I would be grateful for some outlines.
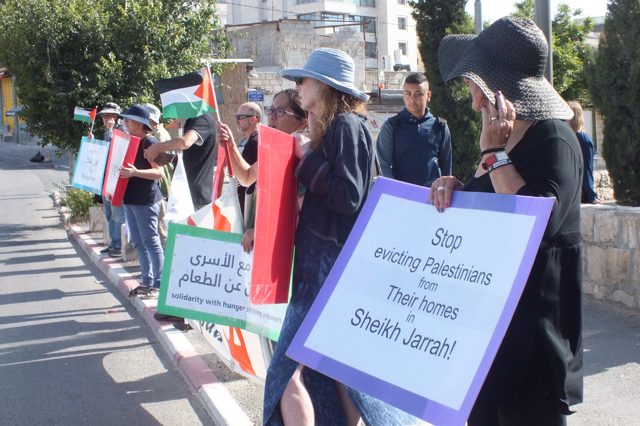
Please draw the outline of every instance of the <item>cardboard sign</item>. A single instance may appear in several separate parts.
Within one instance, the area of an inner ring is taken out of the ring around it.
[[[103,181],[109,152],[109,143],[104,141],[91,138],[83,137],[81,141],[80,149],[76,158],[72,182],[72,186],[98,195],[102,194]]]
[[[297,215],[297,183],[293,176],[295,164],[294,140],[292,136],[266,126],[259,126],[258,169],[255,228],[254,257],[251,291],[251,302],[257,304],[288,303],[292,267],[293,247]]]
[[[122,201],[128,182],[128,178],[120,177],[120,170],[123,164],[132,164],[134,163],[140,139],[125,133],[115,128],[112,140],[110,144],[109,155],[103,189],[103,196],[110,198],[111,204],[117,207],[122,206]]]
[[[287,305],[264,305],[254,306],[249,303],[249,292],[252,262],[252,255],[244,252],[240,243],[242,235],[171,223],[169,228],[165,261],[158,305],[158,312],[172,315],[241,328],[277,341]]]
[[[506,331],[529,274],[553,205],[553,199],[490,194],[455,192],[451,207],[440,213],[427,202],[429,189],[381,178],[376,183],[338,259],[288,351],[289,356],[312,368],[434,424],[464,425]]]

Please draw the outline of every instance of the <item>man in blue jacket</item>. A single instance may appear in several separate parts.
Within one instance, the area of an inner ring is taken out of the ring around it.
[[[403,86],[403,99],[405,107],[401,112],[387,120],[382,127],[377,140],[377,153],[381,168],[382,175],[409,183],[430,187],[432,182],[441,175],[451,175],[452,157],[451,137],[447,124],[443,119],[433,116],[428,109],[428,104],[431,94],[428,81],[425,75],[421,73],[412,73],[406,77]]]

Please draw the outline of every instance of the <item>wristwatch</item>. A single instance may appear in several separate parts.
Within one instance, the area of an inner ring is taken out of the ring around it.
[[[494,153],[486,158],[485,162],[481,163],[484,170],[491,171],[496,168],[504,165],[511,164],[508,154],[503,150]]]

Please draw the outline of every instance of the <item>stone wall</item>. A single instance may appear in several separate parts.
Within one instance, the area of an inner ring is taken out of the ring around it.
[[[621,303],[632,308],[640,308],[640,208],[626,207],[610,205],[583,205],[581,212],[582,216],[581,225],[583,248],[583,254],[584,292],[600,299]]]
[[[365,90],[364,42],[360,34],[352,31],[343,30],[330,35],[319,34],[313,27],[314,23],[310,21],[289,20],[285,19],[277,21],[258,23],[249,25],[227,26],[227,34],[233,46],[234,50],[230,57],[235,58],[248,58],[253,60],[255,68],[254,72],[259,73],[264,69],[268,75],[265,79],[271,79],[273,74],[284,68],[297,67],[302,67],[308,58],[311,51],[318,48],[327,47],[343,50],[353,58],[355,63],[355,85],[362,90]],[[282,87],[276,90],[264,85],[266,95],[271,90],[279,91]]]

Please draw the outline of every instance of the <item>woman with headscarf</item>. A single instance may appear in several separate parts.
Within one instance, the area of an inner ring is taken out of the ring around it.
[[[477,36],[455,35],[445,37],[440,44],[438,57],[444,81],[463,76],[471,92],[473,110],[483,115],[480,145],[482,156],[473,178],[465,184],[451,176],[438,178],[431,187],[430,200],[440,212],[449,207],[453,191],[459,190],[555,198],[555,204],[532,269],[511,322],[470,415],[468,425],[563,425],[571,412],[569,406],[582,401],[581,283],[580,214],[582,155],[575,134],[565,121],[574,115],[569,107],[543,76],[548,50],[546,38],[531,20],[509,17],[496,21]]]
[[[295,154],[300,160],[295,170],[296,177],[306,188],[297,226],[295,241],[296,251],[294,265],[292,295],[265,383],[263,423],[267,425],[334,425],[355,424],[361,415],[367,424],[409,424],[408,418],[395,409],[369,396],[353,390],[287,357],[285,353],[336,260],[363,205],[373,178],[371,171],[374,159],[372,138],[365,124],[365,104],[369,97],[354,86],[354,62],[346,53],[333,49],[322,48],[313,51],[303,68],[284,69],[280,73],[282,77],[296,82],[302,108],[308,112],[310,121],[310,143],[295,145]]]

